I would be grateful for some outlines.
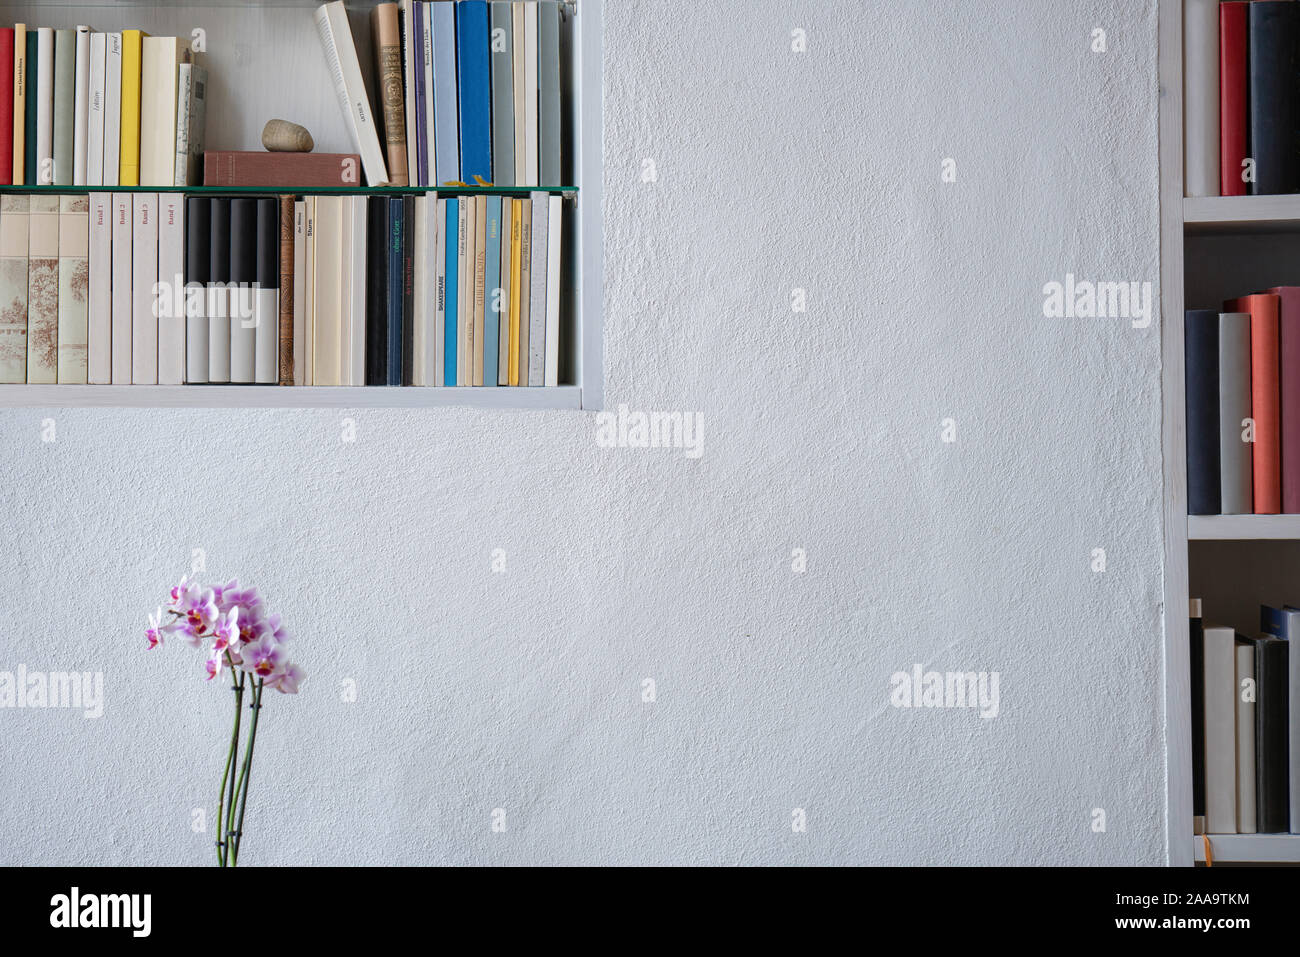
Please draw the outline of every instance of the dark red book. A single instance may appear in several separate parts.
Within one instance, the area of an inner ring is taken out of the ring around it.
[[[0,28],[0,185],[13,185],[14,91],[15,32],[13,28]]]
[[[1279,297],[1279,369],[1282,513],[1300,513],[1300,286],[1283,286],[1267,290]]]
[[[1248,155],[1248,55],[1247,38],[1248,2],[1225,2],[1220,5],[1220,137],[1221,159],[1220,164],[1221,196],[1247,195],[1249,191],[1242,178],[1244,161]]]
[[[204,185],[209,187],[270,188],[288,190],[353,187],[361,185],[360,156],[355,154],[294,153],[262,151],[205,151],[204,156]]]

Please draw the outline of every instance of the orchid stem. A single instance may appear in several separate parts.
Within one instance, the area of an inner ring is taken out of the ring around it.
[[[235,796],[236,792],[235,775],[231,773],[229,779],[228,801],[223,818],[219,823],[224,829],[224,841],[225,861],[222,866],[230,866],[231,854],[233,841],[232,832],[235,807]],[[242,718],[242,703],[245,687],[244,674],[239,672],[236,687],[236,713],[232,733],[231,772],[238,762],[238,751],[237,744]],[[223,775],[222,789],[226,789],[227,777]],[[229,653],[226,658],[229,662]]]
[[[258,679],[254,685],[252,709],[253,713],[239,784],[240,798],[239,802],[238,821],[236,826],[231,866],[236,866],[242,835],[244,816],[258,724],[260,713],[264,679]]]
[[[236,713],[231,736],[230,744],[220,787],[217,821],[218,834],[217,847],[219,866],[226,866],[228,844],[223,831],[225,827],[225,801],[227,782],[236,761],[238,736],[239,719],[242,706],[242,690],[237,686],[231,686],[236,695]]]

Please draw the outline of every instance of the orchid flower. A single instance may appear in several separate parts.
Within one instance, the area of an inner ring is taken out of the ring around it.
[[[151,650],[163,644],[162,620],[162,609],[160,606],[156,613],[148,616],[148,620],[149,626],[146,631],[147,648]]]
[[[267,679],[267,685],[284,694],[296,694],[300,683],[305,676],[300,668],[292,663],[286,663],[280,673]]]
[[[267,635],[241,648],[242,661],[241,668],[248,673],[264,679],[269,679],[279,675],[282,671],[285,663],[285,658],[282,648]]]

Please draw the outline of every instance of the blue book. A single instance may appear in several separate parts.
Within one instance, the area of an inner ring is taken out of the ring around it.
[[[407,69],[413,80],[415,99],[415,130],[407,132],[416,140],[417,168],[413,173],[413,184],[423,186],[429,185],[428,152],[426,117],[426,98],[424,66],[424,46],[425,42],[424,23],[424,0],[415,0],[410,4],[412,24],[407,27],[413,31],[413,62],[407,64]]]
[[[502,198],[498,196],[487,197],[485,287],[486,291],[483,386],[498,386],[498,367],[500,314],[497,310],[500,298],[500,265],[501,241]]]
[[[456,7],[457,61],[459,84],[460,148],[461,180],[475,186],[480,176],[484,182],[492,182],[491,155],[491,82],[489,56],[488,10],[486,0],[457,0]]]
[[[405,295],[405,258],[404,254],[405,212],[404,197],[389,197],[388,279],[387,326],[387,358],[386,379],[389,386],[400,386],[402,382],[402,347]]]
[[[449,2],[434,2],[430,8],[433,40],[432,50],[433,54],[434,89],[432,96],[434,106],[436,186],[460,180],[459,153],[459,127],[457,97],[456,26],[455,5]]]
[[[449,196],[446,200],[446,232],[445,305],[444,386],[457,386],[457,362],[458,273],[459,199]]]

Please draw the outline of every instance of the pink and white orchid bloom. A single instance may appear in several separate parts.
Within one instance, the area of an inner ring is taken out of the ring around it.
[[[241,648],[241,669],[259,678],[268,679],[276,677],[284,670],[285,656],[282,647],[267,635]]]
[[[286,694],[297,694],[299,683],[306,677],[298,666],[292,663],[287,663],[279,674],[267,679],[266,685]]]
[[[163,612],[160,606],[156,613],[148,616],[148,627],[146,631],[147,648],[151,650],[163,644],[162,620]]]
[[[237,646],[240,634],[238,621],[239,613],[239,608],[231,608],[229,611],[219,614],[213,632],[213,641],[212,650],[214,654],[221,654],[233,645]]]

